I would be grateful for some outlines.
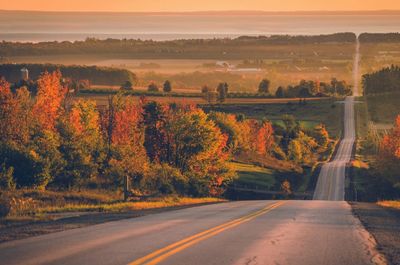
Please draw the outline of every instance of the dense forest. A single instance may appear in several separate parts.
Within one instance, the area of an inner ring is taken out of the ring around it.
[[[373,73],[363,75],[362,80],[364,90],[364,94],[368,95],[369,94],[374,94],[392,92],[400,92],[400,67],[392,65],[391,67],[387,67]]]
[[[263,36],[257,37],[249,37],[245,36],[233,39],[192,39],[186,40],[160,41],[133,39],[108,39],[102,40],[89,38],[84,41],[75,41],[28,43],[0,42],[0,57],[20,56],[55,55],[88,55],[92,54],[99,55],[106,55],[108,54],[129,56],[131,58],[233,58],[253,58],[265,57],[262,46],[293,45],[310,45],[328,43],[354,43],[357,36],[353,33],[337,33],[337,34],[313,36],[302,36],[276,35],[268,37]],[[274,56],[268,50],[268,56]]]
[[[114,68],[93,66],[84,66],[72,65],[72,66],[48,64],[0,64],[0,77],[3,77],[10,82],[17,82],[21,80],[21,68],[28,68],[30,80],[37,80],[41,73],[47,71],[51,72],[56,70],[60,70],[63,76],[75,80],[88,80],[90,84],[109,85],[122,84],[128,81],[132,83],[136,82],[136,75],[127,70]]]
[[[49,187],[58,189],[87,188],[120,189],[123,183],[131,182],[131,191],[138,195],[161,194],[174,194],[196,196],[220,196],[235,175],[228,162],[239,153],[247,157],[268,157],[278,160],[285,160],[293,164],[310,166],[318,160],[320,155],[332,147],[328,133],[323,125],[318,125],[314,128],[305,129],[291,116],[282,116],[282,124],[274,126],[267,120],[248,119],[242,115],[236,115],[213,112],[208,114],[193,105],[159,104],[142,98],[139,104],[131,97],[121,94],[110,97],[107,106],[99,110],[93,100],[76,100],[69,104],[65,103],[70,100],[62,83],[60,72],[44,72],[37,81],[37,94],[33,98],[24,86],[13,91],[4,79],[0,81],[0,185],[2,189],[28,188],[45,189]]]

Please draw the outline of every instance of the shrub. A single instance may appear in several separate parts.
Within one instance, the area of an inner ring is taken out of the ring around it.
[[[0,196],[0,218],[2,218],[8,216],[11,210],[11,206],[10,199],[4,194]]]
[[[159,88],[158,87],[155,83],[150,83],[152,84],[149,84],[148,88],[148,92],[159,92]]]
[[[188,181],[186,177],[177,169],[172,167],[167,164],[155,164],[150,170],[149,174],[142,179],[141,183],[141,187],[150,192],[155,192],[155,193],[159,192],[163,194],[178,194],[182,195],[186,193]]]
[[[4,162],[2,166],[0,169],[0,188],[8,190],[11,189],[15,189],[15,183],[13,177],[14,168],[12,167],[7,168]]]

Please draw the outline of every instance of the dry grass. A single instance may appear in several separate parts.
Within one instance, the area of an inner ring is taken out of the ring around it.
[[[4,193],[5,198],[8,198],[11,207],[8,216],[13,218],[34,217],[45,216],[52,213],[90,212],[123,212],[139,210],[155,209],[169,207],[183,206],[196,204],[220,202],[224,200],[216,198],[193,198],[173,196],[153,198],[143,201],[121,202],[122,195],[120,192],[100,190],[64,191],[42,191],[26,189],[27,190],[18,190],[11,192]]]
[[[400,201],[379,201],[377,204],[384,207],[392,208],[396,209],[400,209]]]
[[[68,204],[61,207],[46,207],[37,209],[37,213],[41,214],[46,213],[52,213],[75,212],[123,212],[139,210],[143,210],[163,208],[172,207],[192,205],[196,204],[211,203],[221,202],[225,200],[214,198],[198,198],[176,197],[166,197],[160,198],[150,201],[136,202],[123,202],[100,204],[96,205],[90,204]]]

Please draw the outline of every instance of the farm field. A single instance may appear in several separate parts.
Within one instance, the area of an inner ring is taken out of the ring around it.
[[[223,106],[233,104],[247,104],[251,105],[256,104],[276,104],[280,105],[289,103],[296,104],[299,102],[299,98],[227,98],[225,102],[219,105]],[[183,97],[161,96],[147,96],[146,99],[150,101],[156,101],[162,103],[170,103],[193,104],[207,104],[206,100],[200,97]],[[98,94],[82,93],[74,97],[75,100],[84,99],[90,99],[96,101],[98,106],[106,106],[109,95],[105,94]],[[310,98],[306,100],[310,102],[319,101],[327,101],[327,98]],[[132,96],[139,102],[140,96]],[[175,92],[181,92],[179,89]],[[214,108],[218,108],[217,104]],[[186,92],[188,91],[182,90]]]
[[[400,106],[398,98],[399,94],[384,94],[380,95],[371,95],[366,97],[368,112],[369,119],[375,123],[379,124],[388,125],[392,125],[395,119],[400,111]]]
[[[361,74],[370,73],[379,70],[384,67],[388,67],[394,64],[400,65],[400,43],[362,43],[360,47],[361,59]]]

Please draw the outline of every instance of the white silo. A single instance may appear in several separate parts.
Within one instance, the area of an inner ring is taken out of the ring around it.
[[[25,81],[27,81],[29,78],[29,73],[28,69],[24,67],[24,68],[21,69],[21,79]]]

